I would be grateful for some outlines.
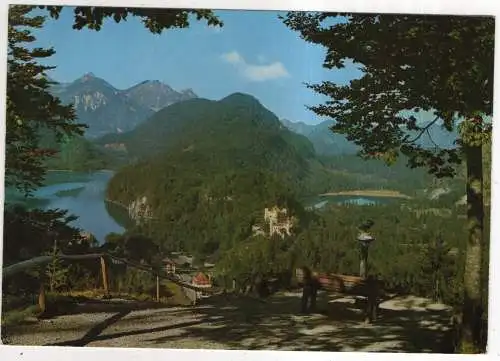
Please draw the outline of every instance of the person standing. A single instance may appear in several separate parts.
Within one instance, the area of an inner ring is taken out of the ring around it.
[[[311,271],[308,267],[302,267],[303,277],[303,290],[301,308],[301,313],[307,313],[311,311],[313,312],[316,310],[316,306],[317,292],[319,287],[319,283],[316,277],[315,278]]]

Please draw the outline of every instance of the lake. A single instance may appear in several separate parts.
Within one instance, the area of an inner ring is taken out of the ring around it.
[[[121,206],[105,201],[105,192],[107,184],[113,175],[113,171],[99,171],[91,173],[86,173],[62,171],[52,171],[47,174],[45,185],[34,192],[34,198],[27,201],[18,193],[10,189],[6,189],[6,199],[12,202],[21,202],[30,207],[37,207],[47,209],[52,209],[56,208],[68,211],[79,218],[71,223],[77,227],[93,234],[100,243],[104,242],[105,236],[112,232],[121,233],[132,224],[127,211]],[[320,209],[331,203],[342,204],[349,204],[360,206],[384,204],[398,200],[397,198],[351,195],[325,195],[307,199],[303,203],[306,207]]]
[[[93,234],[100,243],[104,242],[105,236],[111,232],[122,233],[130,222],[127,211],[119,206],[105,201],[105,192],[107,184],[113,175],[112,171],[100,171],[92,173],[54,171],[48,173],[44,187],[39,188],[34,194],[34,199],[27,204],[46,209],[57,209],[68,210],[69,214],[79,217],[71,224]],[[6,199],[20,201],[11,190],[6,192]]]
[[[324,196],[319,196],[308,199],[304,202],[305,206],[309,208],[309,209],[313,208],[318,210],[323,208],[329,204],[346,205],[365,206],[386,204],[390,202],[399,201],[401,199],[379,196],[381,197],[371,196],[345,195],[322,195]]]

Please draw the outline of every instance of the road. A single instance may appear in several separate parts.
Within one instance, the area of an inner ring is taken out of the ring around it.
[[[45,320],[36,320],[8,329],[5,339],[8,344],[114,347],[240,349],[344,351],[436,352],[448,352],[450,310],[442,305],[425,305],[426,300],[411,297],[397,298],[382,304],[380,319],[373,325],[364,324],[362,315],[353,298],[321,294],[318,303],[321,313],[310,315],[297,314],[300,302],[300,293],[287,292],[274,295],[264,301],[241,296],[214,296],[193,307],[167,307],[153,303],[143,303],[120,300],[100,301],[80,305],[72,313]]]

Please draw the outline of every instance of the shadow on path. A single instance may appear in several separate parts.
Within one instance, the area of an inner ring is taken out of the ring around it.
[[[130,313],[130,310],[124,310],[108,318],[91,328],[82,338],[74,340],[48,344],[45,346],[85,346],[91,342],[95,340],[95,338],[99,335],[108,327],[117,322]]]
[[[92,342],[108,340],[129,336],[142,335],[140,334],[159,332],[180,328],[193,326],[201,323],[204,321],[194,321],[181,323],[160,327],[135,330],[113,333],[114,334],[100,335],[100,334],[104,329],[117,322],[122,318],[126,316],[128,312],[124,314],[120,313],[115,315],[95,326],[84,336],[81,339],[56,343],[48,344],[44,346],[85,346]]]
[[[225,345],[231,349],[265,350],[352,351],[452,353],[450,338],[451,334],[447,326],[449,316],[446,311],[437,311],[422,309],[403,308],[396,310],[382,308],[376,324],[363,324],[363,313],[354,302],[346,302],[345,297],[323,295],[318,301],[319,313],[299,316],[300,298],[281,295],[273,296],[266,304],[235,297],[208,301],[214,306],[201,308],[197,312],[205,321],[204,325],[189,327],[184,333],[175,335],[159,335],[149,338],[145,344],[160,345],[164,347],[171,347],[188,337],[196,339]]]
[[[158,305],[124,302],[118,300],[82,305],[80,310],[111,313],[109,317],[92,327],[81,338],[70,340],[76,336],[67,335],[65,342],[51,343],[45,338],[44,344],[54,346],[86,346],[90,345],[128,347],[197,348],[215,348],[257,350],[340,351],[450,353],[449,311],[428,309],[425,304],[410,304],[404,296],[382,305],[378,320],[373,324],[364,324],[363,311],[353,298],[322,293],[318,295],[318,313],[306,315],[300,315],[300,293],[283,293],[274,295],[264,300],[257,300],[250,297],[231,295],[221,295],[202,300],[196,307],[163,307],[158,311]],[[58,337],[64,337],[63,325],[65,321],[61,318],[52,325],[49,332],[60,332]],[[46,332],[50,329],[40,327],[36,331],[32,329],[30,333]]]

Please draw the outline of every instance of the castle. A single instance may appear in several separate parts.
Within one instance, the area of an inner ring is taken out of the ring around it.
[[[284,238],[286,235],[290,236],[293,225],[293,218],[288,216],[288,211],[285,207],[281,209],[275,206],[275,207],[269,209],[267,208],[264,209],[264,220],[269,226],[269,236],[278,235]]]

